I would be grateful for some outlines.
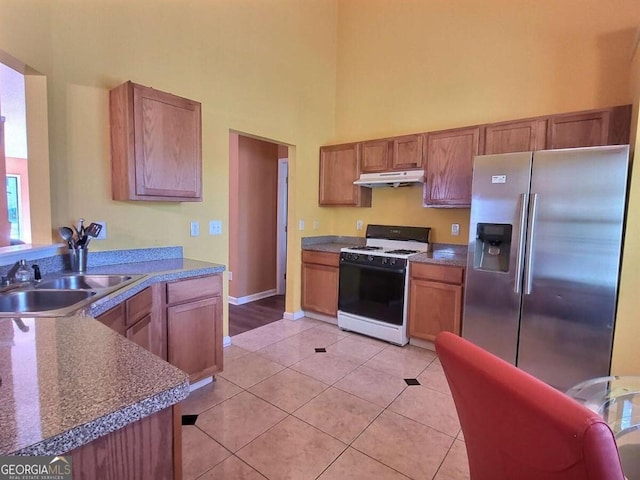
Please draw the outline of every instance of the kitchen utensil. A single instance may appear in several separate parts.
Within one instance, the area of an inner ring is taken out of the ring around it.
[[[85,230],[85,235],[87,235],[90,237],[97,237],[100,233],[102,229],[102,225],[97,223],[92,222]]]
[[[75,248],[74,233],[72,229],[68,227],[59,227],[58,231],[63,240],[65,240],[68,244],[70,249],[71,248]]]
[[[79,239],[83,237],[84,235],[84,220],[85,219],[81,218],[78,220],[77,229]]]

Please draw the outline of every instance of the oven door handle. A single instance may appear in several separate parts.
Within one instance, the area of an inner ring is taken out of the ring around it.
[[[362,268],[362,269],[394,273],[404,274],[407,268],[403,266],[394,268],[382,267],[375,266],[363,264],[354,263],[346,262],[341,262],[340,265],[342,265]]]

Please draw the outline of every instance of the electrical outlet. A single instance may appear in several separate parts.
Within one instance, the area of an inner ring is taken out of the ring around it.
[[[459,230],[460,226],[459,224],[455,223],[451,225],[451,235],[454,236],[458,236],[460,232]]]
[[[231,281],[233,280],[233,273],[230,271],[228,271],[228,280]]]
[[[195,221],[192,221],[190,224],[190,235],[193,237],[199,236],[200,233],[199,228],[199,222]]]
[[[221,235],[222,233],[222,228],[221,221],[215,220],[211,220],[209,223],[209,235]]]
[[[94,223],[101,224],[102,228],[98,236],[95,237],[96,240],[103,240],[107,238],[107,228],[106,221],[98,221]]]
[[[299,223],[298,227],[300,231],[303,231],[305,227],[305,222],[302,218],[300,221],[299,219]]]
[[[362,230],[363,228],[363,221],[361,220],[357,220],[356,223],[356,229],[358,230]]]

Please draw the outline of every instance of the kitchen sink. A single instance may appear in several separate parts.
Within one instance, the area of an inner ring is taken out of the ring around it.
[[[71,306],[88,299],[97,293],[93,291],[81,290],[27,290],[7,293],[0,295],[0,313],[26,313],[50,311],[54,311]]]
[[[40,282],[35,288],[39,290],[45,289],[64,290],[93,290],[98,289],[111,288],[130,281],[134,278],[128,275],[109,275],[87,274],[78,274],[76,275],[67,275]]]

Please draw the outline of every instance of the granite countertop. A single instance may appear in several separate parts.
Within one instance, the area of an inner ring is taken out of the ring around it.
[[[108,310],[152,284],[224,272],[224,265],[179,258],[156,259],[142,258],[135,251],[127,263],[110,264],[99,261],[85,272],[91,274],[143,274],[141,278],[98,300],[74,316],[53,318],[41,317],[0,318],[0,423],[0,455],[57,455],[71,450],[176,403],[187,397],[189,390],[188,375],[92,318]]]
[[[181,258],[127,263],[112,265],[104,265],[88,268],[85,273],[92,274],[144,274],[144,277],[96,301],[85,311],[88,315],[97,316],[105,312],[154,283],[178,280],[198,276],[222,273],[226,270],[224,265]]]
[[[467,253],[467,245],[445,244],[432,243],[430,252],[416,255],[410,258],[410,262],[428,263],[445,265],[462,267],[466,267]],[[332,253],[339,253],[342,248],[365,244],[365,239],[360,237],[322,236],[324,237],[312,237],[304,238],[302,244],[302,250],[308,250]]]
[[[37,455],[55,455],[62,454],[180,401],[188,395],[188,378],[185,373],[91,318],[76,316],[56,318],[0,318],[0,375],[2,382],[0,389],[0,454]]]

